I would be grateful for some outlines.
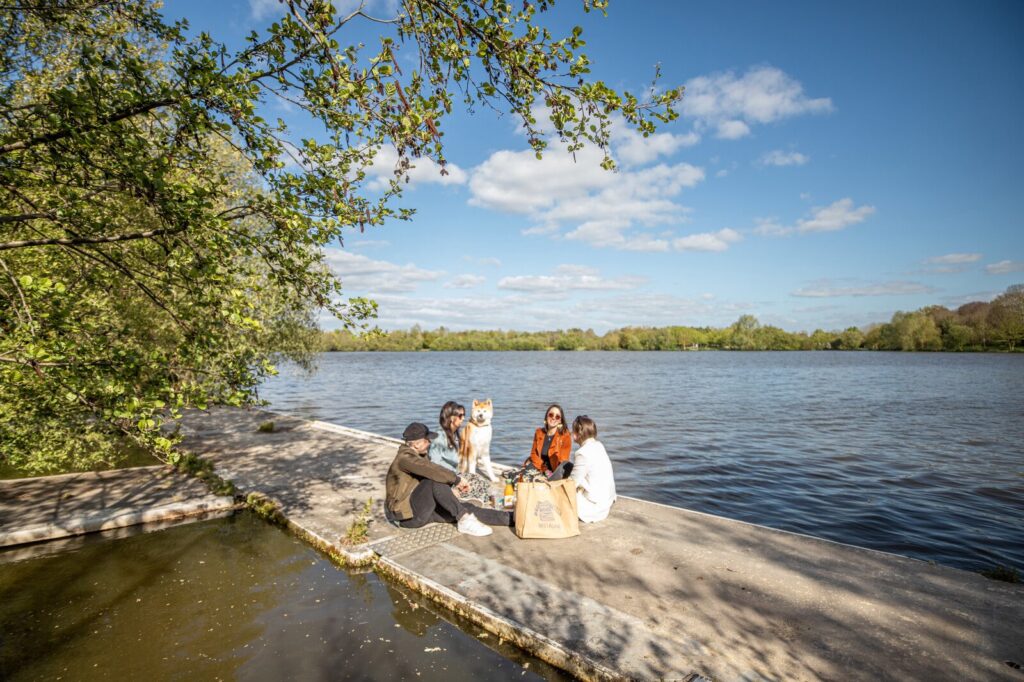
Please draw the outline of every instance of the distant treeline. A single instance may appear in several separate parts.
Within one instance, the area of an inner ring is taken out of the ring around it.
[[[659,351],[712,349],[727,350],[844,350],[967,351],[1014,350],[1024,344],[1024,285],[1015,285],[991,302],[971,302],[952,310],[936,304],[913,312],[896,312],[889,322],[871,325],[865,328],[852,327],[839,331],[789,332],[774,326],[760,324],[753,315],[743,315],[733,324],[724,328],[678,326],[660,327],[626,327],[598,335],[592,330],[574,329],[542,332],[496,331],[451,331],[444,328],[423,331],[418,325],[407,331],[380,332],[360,335],[344,331],[323,332],[324,351],[517,350],[655,350]]]

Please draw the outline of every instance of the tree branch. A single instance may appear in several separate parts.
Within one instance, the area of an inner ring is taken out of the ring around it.
[[[0,243],[0,251],[21,248],[52,245],[71,246],[90,244],[109,243],[150,238],[158,236],[176,234],[186,230],[188,226],[160,229],[125,234],[96,237],[55,238],[49,239],[24,240],[4,243]],[[53,218],[48,213],[43,216]]]
[[[163,107],[174,104],[179,100],[170,98],[167,98],[140,104],[102,118],[92,125],[86,125],[74,130],[68,129],[52,132],[0,146],[0,156],[8,153],[59,140],[70,135],[74,132],[88,132],[102,127],[106,125]]]

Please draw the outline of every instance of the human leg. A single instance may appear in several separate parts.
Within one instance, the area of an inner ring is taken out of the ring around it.
[[[401,526],[407,528],[419,528],[429,523],[438,522],[454,523],[467,512],[452,493],[451,487],[425,478],[419,483],[410,496],[410,501],[413,511],[413,517],[400,522]]]
[[[569,461],[565,461],[558,465],[549,478],[552,481],[563,480],[564,478],[568,478],[572,471],[573,467],[573,463]]]
[[[479,521],[490,526],[509,527],[514,525],[512,513],[506,511],[481,507],[471,504],[463,504],[464,508],[475,516]]]

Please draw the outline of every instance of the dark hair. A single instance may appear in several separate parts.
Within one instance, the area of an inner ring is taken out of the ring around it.
[[[575,418],[572,425],[572,431],[577,437],[578,442],[582,443],[588,439],[597,437],[597,429],[596,424],[588,415],[580,415]]]
[[[545,411],[545,415],[542,428],[546,431],[548,427],[547,424],[547,415],[553,408],[557,408],[561,416],[561,420],[556,430],[560,432],[564,432],[568,429],[566,422],[565,412],[559,404],[551,404]]]
[[[465,407],[453,401],[448,401],[441,408],[439,419],[439,425],[446,437],[449,448],[457,448],[459,444],[459,435],[457,431],[452,428],[451,419],[456,413],[461,412],[465,415]]]

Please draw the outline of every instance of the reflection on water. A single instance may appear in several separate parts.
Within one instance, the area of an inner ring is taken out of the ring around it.
[[[623,353],[457,352],[449,353],[334,353],[321,356],[318,373],[309,378],[287,368],[263,388],[274,409],[395,436],[413,419],[435,425],[440,405],[451,398],[467,405],[475,397],[495,400],[495,438],[492,454],[497,461],[511,463],[524,459],[548,402],[560,402],[570,417],[584,412],[594,418],[615,465],[620,493],[970,569],[1000,564],[1024,566],[1024,355],[854,353]]]
[[[470,636],[480,630],[459,621],[466,633],[439,617],[423,599],[383,582],[373,573],[345,572],[296,539],[246,513],[222,520],[202,522],[120,540],[95,535],[66,552],[23,559],[24,553],[0,552],[0,680],[337,680],[563,679],[559,672],[509,646]]]

